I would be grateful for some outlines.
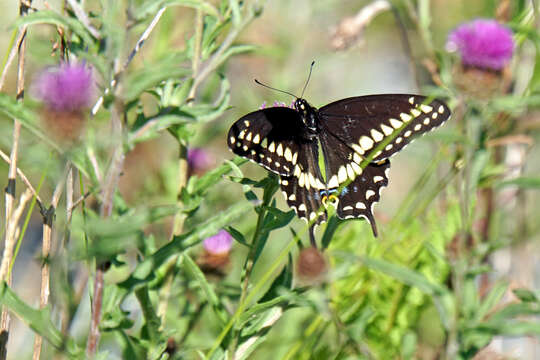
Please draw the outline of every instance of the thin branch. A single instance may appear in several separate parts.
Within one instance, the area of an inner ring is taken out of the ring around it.
[[[106,218],[111,216],[113,208],[113,199],[123,167],[125,156],[122,145],[123,133],[123,126],[119,116],[120,113],[125,114],[122,109],[117,108],[120,106],[114,106],[111,116],[112,137],[117,140],[113,153],[111,162],[107,174],[101,187],[102,191],[100,213],[101,217]],[[90,359],[95,355],[99,343],[100,335],[99,326],[101,318],[103,290],[104,284],[104,273],[106,268],[106,264],[96,263],[96,268],[91,315],[90,331],[87,343],[86,354]]]
[[[391,4],[386,0],[376,0],[361,8],[357,14],[351,17],[344,18],[333,31],[331,42],[331,45],[334,50],[344,50],[349,48],[360,40],[365,30],[370,23],[378,14],[391,9]]]
[[[8,229],[15,226],[11,223],[12,219],[12,215],[15,199],[18,150],[19,141],[21,129],[21,124],[18,120],[14,120],[13,137],[8,174],[8,183],[5,189],[5,214],[6,224],[5,228]],[[16,97],[19,102],[24,98],[25,78],[26,35],[27,33],[26,29],[23,29],[18,48],[18,61],[17,84],[17,92]],[[9,313],[6,308],[3,308],[0,317],[0,360],[7,359],[7,344],[9,337],[10,320]],[[21,0],[19,3],[19,12],[21,17],[26,15],[32,0]],[[5,280],[9,286],[11,283],[11,272]],[[9,240],[7,236],[5,240],[6,247]],[[10,233],[6,230],[6,236]],[[8,269],[10,263],[8,261]]]
[[[5,281],[9,273],[9,267],[11,263],[13,252],[14,247],[16,243],[18,228],[19,230],[19,222],[23,212],[28,202],[33,196],[31,192],[28,189],[21,195],[18,206],[13,212],[9,224],[10,225],[6,230],[6,240],[1,263],[0,268],[0,281]]]
[[[25,37],[27,29],[27,24],[18,31],[16,40],[13,45],[9,53],[7,60],[0,78],[0,92],[4,85],[7,75],[9,68],[20,48],[21,44]]]
[[[182,207],[183,205],[180,194],[187,184],[188,176],[187,148],[185,144],[179,143],[178,168],[177,206]],[[202,36],[204,23],[203,22],[203,12],[197,8],[195,24],[194,51],[192,62],[192,76],[196,76],[199,70],[200,64]],[[174,273],[168,272],[167,278],[160,294],[160,299],[157,313],[161,320],[161,328],[163,328],[165,323],[168,304],[171,288],[174,278]],[[183,232],[183,227],[186,216],[183,212],[179,211],[174,215],[173,228],[170,237],[171,241],[174,236],[179,235]],[[158,120],[158,118],[145,124],[133,137],[140,136],[153,125],[152,122]],[[194,98],[196,91],[196,87],[192,86],[189,93],[188,98]],[[171,269],[176,261],[176,256],[168,262],[167,267]],[[192,101],[189,106],[193,105]]]
[[[92,358],[96,352],[100,336],[99,325],[101,318],[102,299],[103,299],[104,272],[102,269],[98,268],[95,275],[93,292],[92,311],[91,323],[90,332],[88,338],[86,353],[89,358]]]
[[[124,63],[120,71],[115,74],[114,79],[110,82],[109,87],[105,89],[104,93],[96,102],[92,108],[91,112],[91,116],[95,116],[95,115],[102,105],[104,100],[104,96],[109,94],[111,90],[115,88],[117,84],[117,78],[126,70],[128,66],[135,56],[140,50],[142,46],[156,26],[167,7],[161,7],[158,11],[149,25],[143,33],[137,42],[135,46]]]
[[[231,46],[233,42],[238,36],[243,29],[255,18],[256,14],[255,10],[251,10],[246,17],[242,23],[238,26],[232,29],[229,33],[225,38],[216,52],[211,56],[202,70],[195,75],[194,81],[192,86],[192,90],[195,89],[195,91],[202,82],[218,67],[226,60],[222,58],[223,53]]]
[[[91,192],[89,191],[83,195],[73,202],[72,206],[67,208],[67,209],[70,214],[69,220],[71,220],[71,216],[75,208],[80,204],[86,199],[90,196]]]
[[[87,150],[87,155],[94,170],[94,173],[99,183],[103,182],[102,181],[102,176],[96,156],[96,155],[92,147],[88,147]]]
[[[24,173],[17,166],[17,173],[19,177],[31,192],[36,199],[41,210],[43,210],[44,209],[43,204],[41,199]],[[1,149],[0,152],[0,156],[6,163],[11,164],[11,162],[8,156]]]
[[[79,20],[96,39],[100,39],[102,37],[101,36],[98,30],[91,25],[90,20],[88,16],[85,12],[83,8],[74,0],[67,0],[73,11],[78,20]]]
[[[50,207],[43,213],[42,246],[42,259],[41,278],[40,301],[40,308],[44,308],[48,303],[50,291],[50,267],[49,260],[52,244],[52,227],[55,215],[55,212],[59,202],[71,165],[69,163],[54,191]],[[43,339],[40,335],[36,335],[34,342],[33,355],[33,360],[39,360],[41,353]]]

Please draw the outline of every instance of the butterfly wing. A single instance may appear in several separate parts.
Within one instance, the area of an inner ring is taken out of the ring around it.
[[[319,224],[327,220],[327,215],[325,210],[322,206],[321,197],[319,191],[315,190],[308,190],[304,187],[299,185],[299,179],[294,176],[285,177],[283,175],[280,179],[280,185],[288,205],[296,212],[297,216],[307,222],[315,219],[313,224]]]
[[[298,216],[302,219],[309,221],[314,220],[314,224],[318,224],[325,221],[327,217],[321,202],[320,191],[326,188],[318,163],[318,148],[317,141],[300,145],[298,163],[295,167],[295,171],[292,176],[282,176],[280,180],[281,188],[289,206],[294,209]]]
[[[360,165],[363,159],[360,155],[335,136],[329,133],[323,133],[320,137],[321,145],[325,161],[325,166],[327,177],[327,188],[331,193],[335,190],[347,183],[337,197],[337,215],[342,219],[360,218],[362,217],[368,220],[373,230],[374,236],[377,236],[377,230],[373,213],[373,205],[380,200],[380,192],[381,188],[387,186],[388,182],[387,171],[390,167],[390,160],[385,160],[369,163],[363,170]]]
[[[451,112],[443,102],[435,99],[431,100],[423,96],[400,94],[382,94],[348,98],[331,103],[319,109],[320,124],[323,129],[323,133],[329,133],[340,140],[361,156],[367,156],[381,141],[390,136],[395,136],[391,142],[374,157],[374,161],[381,161],[391,156],[402,149],[415,138],[443,124],[450,116]]]
[[[300,147],[305,140],[302,140],[301,135],[304,131],[305,126],[298,112],[290,108],[282,107],[273,107],[260,110],[247,114],[234,123],[230,128],[227,139],[229,148],[236,154],[249,159],[261,165],[270,171],[283,176],[289,176],[293,174],[298,160]]]
[[[388,159],[378,164],[372,163],[367,166],[363,171],[361,175],[357,176],[354,180],[344,187],[338,197],[339,201],[337,207],[337,216],[342,219],[361,218],[365,218],[371,225],[374,236],[377,237],[377,229],[373,212],[373,207],[380,199],[380,190],[388,185],[388,180],[387,173],[390,167],[390,162]]]

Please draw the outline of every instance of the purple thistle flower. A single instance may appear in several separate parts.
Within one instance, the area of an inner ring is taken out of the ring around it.
[[[488,19],[477,19],[459,26],[449,34],[446,47],[449,52],[459,52],[463,64],[483,68],[494,70],[501,70],[510,60],[513,54],[514,48],[514,44],[512,36],[512,31],[505,26],[500,24],[496,20]]]
[[[233,240],[232,236],[226,231],[222,229],[216,235],[206,238],[203,242],[203,246],[205,250],[209,253],[213,255],[227,254],[230,250],[232,246]]]
[[[195,171],[204,171],[208,169],[213,166],[214,161],[214,157],[206,150],[202,148],[193,148],[189,149],[188,148],[187,159],[189,167]]]
[[[90,105],[92,99],[94,88],[94,81],[92,71],[90,68],[82,64],[71,64],[63,63],[58,66],[48,69],[39,76],[34,85],[34,90],[36,97],[45,103],[48,108],[55,111],[71,112],[80,110]]]

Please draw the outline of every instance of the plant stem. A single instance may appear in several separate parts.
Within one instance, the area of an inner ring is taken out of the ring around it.
[[[86,353],[89,358],[91,358],[95,355],[97,348],[100,336],[99,328],[99,324],[101,319],[101,313],[103,294],[103,287],[104,283],[103,280],[104,272],[102,268],[98,266],[96,269],[94,280],[93,294],[91,323],[89,336],[87,344]]]
[[[259,241],[261,237],[261,232],[262,226],[266,213],[266,208],[267,204],[263,203],[260,207],[259,216],[258,216],[256,228],[253,237],[250,248],[243,267],[243,271],[241,277],[242,288],[240,297],[239,304],[243,304],[246,298],[248,291],[249,280],[254,266],[254,256],[256,252],[259,245]],[[234,337],[233,342],[231,348],[232,360],[234,360],[236,349],[238,342],[238,337]]]
[[[177,205],[180,210],[183,206],[183,202],[181,198],[181,194],[187,183],[188,179],[189,165],[187,161],[187,146],[179,141],[178,150],[178,178]],[[198,73],[200,64],[201,47],[203,28],[203,12],[198,8],[196,13],[195,28],[194,51],[192,62],[192,72],[194,77]],[[158,305],[158,315],[161,320],[161,326],[163,327],[166,319],[166,315],[172,283],[174,280],[174,272],[168,272],[167,278],[160,294],[160,301]],[[177,236],[181,235],[183,231],[183,227],[186,216],[184,212],[178,210],[174,217],[172,230],[170,240]],[[193,99],[196,93],[196,87],[192,86],[189,93],[188,98]],[[172,268],[176,262],[176,256],[169,261],[167,267]]]
[[[109,218],[112,214],[114,196],[123,167],[125,156],[123,149],[123,125],[121,120],[119,114],[125,114],[118,103],[118,106],[113,106],[111,116],[112,138],[118,139],[114,147],[111,163],[107,173],[104,179],[104,183],[101,187],[102,191],[102,201],[100,209],[101,218]],[[87,356],[91,358],[95,355],[100,338],[99,325],[101,319],[104,273],[109,264],[96,262],[96,269],[94,283],[90,330],[86,350]]]
[[[71,167],[68,163],[66,170],[54,191],[50,207],[42,213],[43,217],[42,244],[42,259],[41,278],[40,301],[40,308],[44,308],[48,303],[50,291],[50,254],[52,246],[52,226],[54,221],[56,209],[58,205],[66,179],[69,173]],[[33,360],[37,360],[40,359],[43,338],[37,334],[34,341]]]
[[[32,193],[32,194],[36,199],[41,210],[45,210],[41,199],[38,194],[38,193],[34,188],[26,176],[19,167],[16,170],[19,177],[24,183],[27,187]],[[11,160],[10,159],[4,152],[0,150],[0,156],[6,163],[11,164]]]
[[[236,311],[232,317],[223,329],[211,348],[206,357],[210,359],[232,327],[240,317],[247,306],[262,287],[269,281],[271,277],[288,255],[292,248],[296,245],[299,240],[299,237],[294,237],[287,245],[276,258],[269,268],[254,286],[252,291],[246,296],[243,302],[240,302]]]
[[[104,95],[100,96],[94,105],[91,110],[91,115],[93,116],[97,113],[104,101],[104,96],[109,94],[116,87],[117,83],[117,79],[127,68],[135,56],[140,50],[145,41],[147,40],[151,33],[157,25],[161,17],[166,9],[166,7],[161,7],[158,11],[147,28],[145,30],[130,53],[128,57],[124,63],[121,69],[116,73],[115,77],[111,81],[108,88],[105,88]]]
[[[15,200],[18,148],[21,128],[21,124],[18,120],[14,120],[13,137],[10,159],[10,163],[8,173],[8,183],[5,190],[5,218],[6,222],[5,230],[13,226],[12,222],[12,214]],[[18,48],[18,62],[17,85],[17,92],[16,97],[19,102],[23,100],[24,96],[25,80],[25,66],[26,38],[27,30],[25,27],[22,31]],[[7,309],[3,308],[0,317],[0,359],[6,359],[7,355],[7,344],[9,336],[10,318]],[[21,0],[19,3],[19,13],[21,17],[26,15],[32,0]],[[11,272],[5,280],[9,287],[11,284]],[[5,245],[8,243],[6,238]]]

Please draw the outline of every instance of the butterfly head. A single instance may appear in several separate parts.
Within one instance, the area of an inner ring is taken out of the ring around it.
[[[300,114],[305,125],[311,130],[315,132],[317,131],[317,114],[316,109],[310,106],[307,101],[299,97],[294,103],[294,107]]]

